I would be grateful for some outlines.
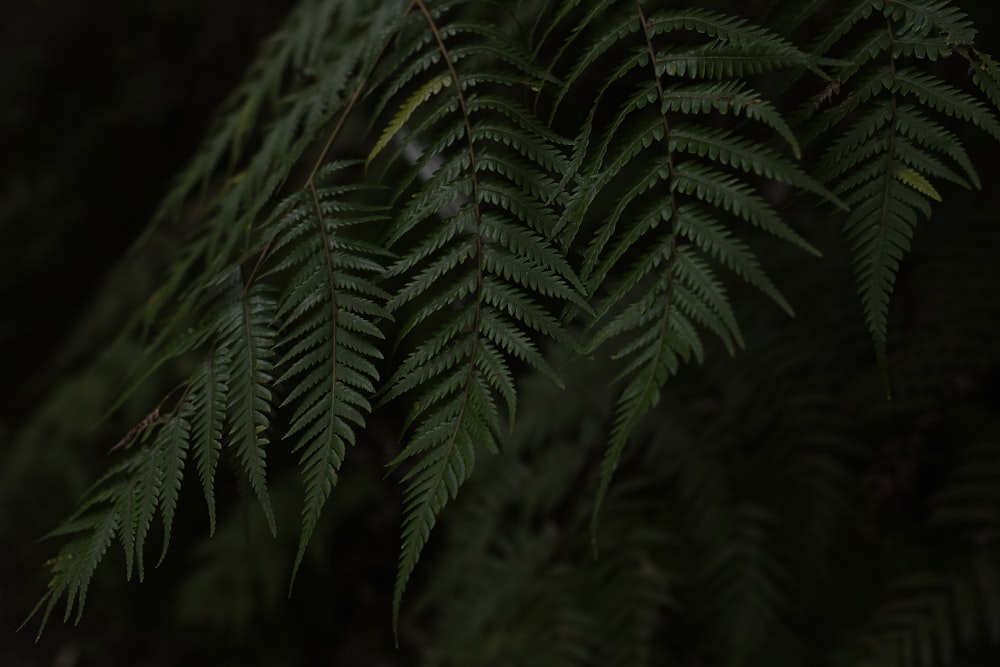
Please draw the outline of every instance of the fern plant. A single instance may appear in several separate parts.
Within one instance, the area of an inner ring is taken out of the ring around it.
[[[767,406],[753,402],[805,363],[774,341],[744,335],[763,299],[788,316],[794,302],[771,276],[771,257],[814,267],[821,256],[815,234],[784,213],[804,203],[842,220],[865,319],[882,373],[887,376],[889,299],[919,217],[930,217],[946,183],[979,188],[981,181],[960,136],[968,125],[1000,139],[997,65],[976,43],[972,22],[950,3],[933,0],[862,0],[831,14],[824,1],[771,9],[764,27],[732,13],[635,0],[494,4],[460,0],[365,3],[304,0],[268,42],[150,227],[150,238],[195,203],[200,214],[161,289],[137,314],[130,331],[148,344],[129,391],[181,364],[191,370],[118,445],[128,451],[53,536],[68,539],[50,565],[52,582],[35,609],[43,628],[61,602],[67,618],[81,614],[97,567],[115,540],[124,549],[126,576],[144,578],[146,542],[157,514],[163,526],[161,561],[166,556],[185,475],[198,475],[213,533],[218,520],[215,483],[221,461],[231,462],[250,487],[272,533],[283,529],[271,502],[268,463],[282,447],[297,457],[304,497],[291,579],[297,576],[351,447],[363,441],[368,421],[399,410],[398,446],[385,462],[403,486],[401,547],[392,599],[392,623],[406,613],[405,590],[445,509],[468,483],[474,498],[452,510],[441,568],[420,603],[438,610],[447,637],[424,654],[428,664],[660,664],[669,658],[750,666],[759,654],[806,665],[810,651],[791,618],[815,590],[797,591],[790,581],[815,574],[797,562],[832,550],[852,502],[850,460],[861,448],[840,399],[824,387],[794,386]],[[762,434],[764,455],[739,452],[729,423],[675,424],[663,404],[677,401],[674,384],[695,388],[698,371],[721,393],[713,364],[745,347],[769,361],[749,375],[742,399],[782,427]],[[975,583],[935,573],[902,579],[900,612],[864,636],[911,621],[936,637],[923,665],[953,656],[946,630],[960,617],[977,628],[989,605],[954,602],[945,589],[980,590]],[[585,423],[547,424],[538,407],[559,390],[580,397],[593,368],[602,387]],[[791,515],[769,490],[750,483],[775,461],[806,499]],[[697,630],[690,657],[659,638],[668,621]],[[832,664],[868,664],[834,638],[822,638]],[[914,665],[906,636],[871,663]],[[787,521],[809,524],[809,544],[794,540]],[[511,583],[505,598],[490,589],[501,578]],[[506,520],[510,505],[520,505],[523,522]],[[944,65],[967,64],[971,77]],[[959,87],[979,87],[985,102]]]
[[[943,2],[853,2],[813,46],[816,53],[830,54],[849,36],[850,42],[843,47],[846,64],[839,68],[829,86],[811,100],[809,110],[815,121],[809,136],[823,135],[827,140],[818,175],[832,186],[851,208],[843,230],[851,245],[856,279],[865,317],[884,375],[887,367],[886,357],[888,304],[903,255],[908,251],[918,218],[931,216],[931,202],[943,199],[934,183],[949,182],[968,188],[982,186],[960,137],[942,124],[942,117],[952,117],[976,126],[995,140],[1000,139],[1000,125],[990,109],[981,101],[940,79],[921,64],[955,56],[966,61],[979,88],[995,102],[996,73],[988,56],[981,55],[974,46],[975,28],[963,12]]]

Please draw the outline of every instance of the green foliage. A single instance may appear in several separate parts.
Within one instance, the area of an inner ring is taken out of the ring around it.
[[[958,119],[984,130],[994,139],[1000,139],[1000,126],[990,107],[927,71],[927,63],[958,54],[975,70],[987,71],[989,64],[973,47],[975,32],[965,13],[943,2],[886,2],[856,2],[843,12],[834,31],[820,38],[814,50],[821,55],[839,54],[845,62],[834,74],[830,86],[809,103],[809,115],[813,117],[812,136],[824,135],[828,140],[818,173],[851,208],[843,229],[851,245],[855,272],[865,316],[884,374],[886,370],[889,300],[904,253],[908,252],[918,218],[931,216],[931,201],[942,200],[932,182],[948,181],[969,188],[982,186],[959,136],[942,124],[942,116]],[[973,77],[981,89],[989,95],[988,85],[983,77]]]
[[[51,562],[51,585],[36,608],[43,628],[60,601],[79,619],[96,569],[115,539],[124,549],[126,575],[145,576],[145,543],[156,514],[162,519],[164,557],[191,459],[216,531],[216,474],[224,460],[249,484],[272,534],[284,529],[272,505],[268,472],[286,440],[300,467],[304,506],[291,577],[296,578],[352,446],[364,442],[369,421],[397,413],[399,444],[384,462],[402,483],[402,540],[392,601],[393,623],[406,614],[404,594],[439,521],[448,516],[445,542],[417,609],[433,609],[440,637],[425,654],[426,664],[659,665],[671,659],[731,665],[804,664],[820,652],[837,665],[945,664],[955,655],[953,629],[969,644],[993,635],[997,602],[982,580],[994,575],[986,555],[976,553],[955,574],[934,568],[930,560],[889,589],[894,602],[854,635],[811,637],[794,615],[826,592],[810,563],[829,558],[858,501],[850,464],[864,451],[835,361],[826,360],[837,390],[813,380],[785,337],[760,334],[762,308],[791,316],[794,302],[770,275],[790,262],[805,280],[822,257],[816,235],[788,213],[802,203],[842,222],[863,312],[883,375],[888,377],[890,297],[918,224],[958,187],[982,186],[963,139],[969,127],[1000,141],[996,63],[976,46],[972,21],[947,2],[868,0],[851,3],[811,34],[800,27],[830,9],[815,1],[773,18],[774,30],[722,12],[651,2],[480,3],[462,0],[364,3],[306,0],[267,43],[206,141],[167,198],[153,229],[192,205],[199,216],[161,289],[137,315],[134,328],[149,340],[133,386],[180,365],[189,373],[121,443],[130,449],[54,536],[71,538]],[[938,496],[935,520],[961,524],[994,521],[997,497],[977,463],[961,464]],[[727,405],[727,419],[673,414],[681,388],[706,392]],[[718,374],[718,357],[751,350],[735,386]],[[995,467],[997,447],[988,443],[967,453]],[[760,452],[739,451],[734,433],[757,436]],[[938,65],[954,61],[972,66],[966,78]],[[860,602],[846,627],[861,626],[867,606]],[[674,646],[688,630],[694,638],[686,657]]]

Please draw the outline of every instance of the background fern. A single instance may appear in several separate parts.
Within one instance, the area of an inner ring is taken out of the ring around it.
[[[322,2],[300,2],[268,41],[131,254],[136,266],[165,238],[176,244],[159,286],[136,302],[118,334],[120,394],[103,393],[111,430],[100,440],[117,458],[60,528],[47,589],[28,620],[44,628],[53,613],[79,621],[85,603],[114,588],[114,560],[177,610],[156,609],[153,625],[208,626],[231,642],[259,638],[305,661],[334,625],[367,647],[343,643],[334,659],[356,663],[365,649],[393,664],[726,664],[932,665],[986,659],[998,642],[994,577],[996,308],[995,231],[956,191],[986,183],[978,140],[998,137],[996,70],[969,17],[948,2],[764,3],[752,22],[729,5],[685,11],[659,2]],[[35,428],[59,407],[41,407],[13,442],[21,449],[39,441]],[[219,644],[218,661],[274,660]],[[918,221],[941,214],[967,220],[924,232]],[[210,525],[188,521],[205,501]],[[883,400],[880,371],[897,398]]]

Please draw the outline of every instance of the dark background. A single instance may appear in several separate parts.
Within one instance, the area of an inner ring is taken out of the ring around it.
[[[13,634],[45,587],[42,565],[52,548],[36,541],[65,515],[109,460],[107,436],[116,428],[102,421],[99,402],[111,397],[116,379],[97,374],[97,388],[84,372],[113,337],[155,274],[155,262],[140,254],[126,270],[115,299],[116,266],[151,217],[170,180],[192,154],[210,124],[213,113],[241,76],[261,40],[279,25],[292,3],[261,0],[97,0],[88,3],[57,0],[14,0],[0,3],[0,293],[3,307],[0,323],[0,538],[0,663],[6,666],[96,664],[176,664],[171,651],[188,649],[193,642],[170,642],[169,633],[144,633],[141,626],[160,622],[128,601],[137,587],[94,607],[95,614],[77,629],[57,623],[37,646],[32,628]]]
[[[2,137],[0,211],[3,227],[0,285],[8,309],[0,327],[0,343],[6,351],[3,358],[3,420],[13,423],[39,400],[53,366],[53,351],[89,305],[89,299],[148,220],[171,178],[191,155],[217,107],[241,75],[259,40],[276,27],[291,3],[224,0],[217,2],[128,2],[105,0],[90,3],[14,0],[0,7],[0,133]]]

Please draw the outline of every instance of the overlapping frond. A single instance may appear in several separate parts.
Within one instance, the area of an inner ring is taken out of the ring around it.
[[[189,391],[192,413],[192,434],[194,453],[209,515],[209,533],[214,534],[217,521],[214,480],[222,448],[222,431],[226,418],[230,383],[229,354],[225,348],[218,348],[212,352],[193,374]]]
[[[227,438],[236,451],[236,455],[263,510],[272,533],[277,531],[266,480],[266,448],[269,443],[270,422],[273,409],[273,393],[271,387],[273,377],[276,331],[273,327],[276,303],[263,287],[250,286],[229,306],[220,319],[221,342],[228,351],[231,382],[228,404],[229,420]]]
[[[949,182],[968,188],[980,188],[980,180],[952,123],[946,128],[942,119],[952,118],[980,128],[995,139],[1000,138],[1000,126],[991,108],[931,73],[928,63],[958,54],[978,65],[977,84],[995,75],[987,59],[973,48],[975,32],[967,16],[949,3],[935,0],[887,0],[855,3],[843,12],[835,30],[825,34],[815,47],[820,54],[834,54],[836,49],[847,51],[834,82],[813,101],[814,135],[838,137],[826,145],[818,174],[851,207],[843,229],[850,246],[865,318],[884,375],[890,299],[901,261],[910,248],[915,227],[921,218],[930,218],[933,201],[942,201],[938,183]]]
[[[116,536],[125,548],[127,572],[144,573],[144,547],[152,517],[159,510],[164,526],[163,555],[167,549],[188,453],[191,449],[208,508],[210,533],[216,526],[215,477],[221,455],[230,449],[258,500],[272,532],[277,528],[268,490],[267,463],[274,410],[294,405],[285,438],[296,437],[305,483],[303,528],[295,564],[297,569],[349,445],[371,409],[368,398],[375,392],[379,374],[374,363],[383,356],[376,344],[383,337],[376,324],[388,315],[383,306],[388,296],[377,287],[373,278],[381,273],[387,252],[365,241],[355,227],[383,222],[384,207],[365,202],[354,186],[324,185],[344,164],[335,164],[316,175],[323,187],[307,188],[276,211],[266,229],[271,238],[268,272],[245,285],[241,267],[232,268],[212,291],[217,301],[206,313],[199,335],[206,357],[192,372],[177,408],[158,420],[148,417],[122,443],[130,445],[155,433],[153,445],[142,445],[93,489],[80,512],[55,533],[77,535],[52,563],[53,583],[44,600],[43,626],[59,597],[67,597],[68,613],[82,607],[93,571]],[[280,299],[274,298],[270,281],[283,277],[288,287]],[[274,393],[291,384],[279,406]]]
[[[433,11],[419,0],[413,5],[411,30],[422,36],[402,60],[389,56],[379,86],[405,100],[375,148],[394,142],[399,146],[384,168],[401,170],[389,243],[402,251],[388,274],[402,284],[389,301],[389,309],[401,315],[403,333],[414,345],[388,381],[384,401],[409,393],[415,403],[406,424],[412,432],[394,465],[416,460],[405,472],[403,543],[394,601],[396,615],[405,586],[442,508],[471,474],[477,450],[497,451],[500,422],[498,403],[514,418],[516,407],[515,372],[524,363],[558,381],[558,376],[538,348],[539,336],[571,345],[563,325],[551,314],[554,303],[572,303],[583,309],[582,288],[565,258],[549,239],[557,220],[550,203],[556,196],[555,180],[566,162],[554,137],[520,101],[545,75],[515,41],[497,29],[462,23],[463,2],[435,4]],[[424,100],[430,90],[440,98],[432,111],[423,111],[413,102]]]
[[[258,498],[272,531],[276,530],[266,481],[266,452],[271,404],[271,362],[275,333],[273,329],[274,301],[260,288],[239,289],[238,280],[235,289],[210,318],[213,343],[204,362],[196,367],[178,404],[169,414],[153,419],[147,418],[121,442],[137,449],[89,491],[79,511],[51,535],[75,535],[51,563],[53,576],[49,590],[35,611],[43,607],[42,627],[60,598],[66,597],[67,619],[75,608],[80,615],[91,578],[111,542],[117,537],[124,549],[127,577],[135,570],[144,578],[144,552],[151,521],[159,510],[164,531],[160,561],[166,555],[189,450],[193,451],[209,510],[210,531],[215,529],[214,476],[224,441],[233,450]]]
[[[733,224],[749,224],[810,251],[815,250],[778,216],[758,190],[757,176],[778,180],[832,199],[831,194],[788,159],[759,140],[753,130],[738,122],[745,118],[781,135],[798,155],[796,138],[773,105],[745,82],[750,74],[808,64],[808,58],[780,36],[746,22],[703,10],[657,12],[647,16],[640,2],[601,30],[568,73],[559,99],[578,93],[592,67],[601,62],[606,72],[575,146],[571,195],[559,224],[564,245],[571,245],[584,229],[589,235],[581,273],[589,292],[602,295],[591,345],[595,348],[614,338],[626,385],[619,401],[598,491],[598,508],[626,441],[641,417],[657,403],[661,386],[685,361],[704,357],[701,329],[719,337],[731,352],[743,344],[719,265],[724,266],[790,311],[789,307]],[[595,15],[584,14],[570,34],[579,34]]]
[[[126,573],[129,579],[136,570],[141,581],[144,576],[144,547],[155,513],[160,512],[164,526],[163,549],[167,548],[190,438],[190,424],[187,411],[183,410],[159,428],[154,444],[137,451],[113,468],[91,489],[86,500],[66,522],[49,536],[73,536],[49,564],[52,574],[48,589],[36,606],[31,615],[41,612],[41,627],[45,625],[57,604],[64,598],[66,603],[64,620],[80,618],[95,571],[114,540],[120,542],[126,556]]]
[[[357,186],[332,186],[308,189],[296,196],[287,213],[273,223],[273,254],[280,258],[273,271],[290,273],[287,290],[279,302],[276,315],[282,329],[285,351],[278,363],[283,372],[276,382],[293,384],[280,407],[295,406],[285,438],[296,437],[304,479],[305,501],[302,513],[303,526],[293,569],[293,579],[318,521],[321,509],[330,495],[348,447],[356,442],[356,433],[363,428],[379,378],[376,362],[384,356],[376,344],[384,338],[377,324],[388,315],[384,307],[388,296],[374,281],[383,271],[387,251],[350,235],[352,226],[380,224],[386,216],[381,205],[345,199]],[[332,163],[316,174],[321,183],[350,165]]]
[[[393,22],[399,19],[401,2],[388,0],[377,5],[353,0],[304,0],[291,12],[284,23],[263,43],[242,84],[229,97],[206,140],[180,175],[159,209],[148,233],[157,230],[162,222],[177,219],[187,206],[197,228],[159,288],[137,315],[137,322],[157,335],[149,347],[149,368],[191,350],[177,345],[181,333],[198,321],[198,314],[206,308],[205,291],[234,262],[242,262],[259,252],[261,237],[257,226],[268,219],[277,200],[306,153],[329,130],[333,121],[350,110],[358,91],[382,51]]]

